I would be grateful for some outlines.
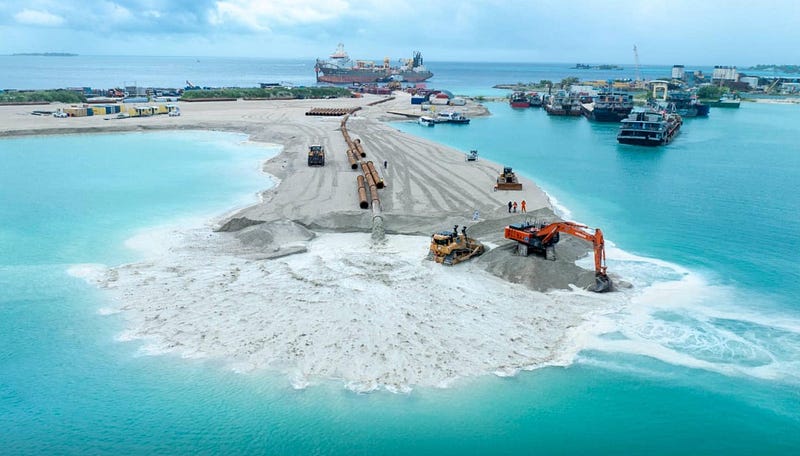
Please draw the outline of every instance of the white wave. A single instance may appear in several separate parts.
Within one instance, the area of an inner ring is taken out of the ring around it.
[[[578,331],[581,349],[631,354],[649,357],[669,364],[711,371],[726,375],[743,376],[794,383],[800,381],[800,364],[793,359],[800,348],[800,320],[795,316],[775,312],[766,315],[754,309],[747,301],[748,297],[734,288],[710,284],[702,275],[663,261],[648,259],[618,251],[613,255],[619,260],[613,263],[616,271],[624,271],[626,276],[646,285],[631,293],[630,304],[613,311],[598,313],[589,318]]]
[[[91,283],[96,283],[105,277],[107,270],[107,266],[102,264],[92,263],[86,263],[82,264],[76,264],[70,265],[67,269],[67,274],[73,277],[79,278]]]

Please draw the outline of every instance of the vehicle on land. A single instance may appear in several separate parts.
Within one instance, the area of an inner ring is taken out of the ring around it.
[[[497,179],[494,189],[497,190],[522,190],[522,184],[518,180],[516,176],[513,172],[511,167],[504,167],[503,171]]]
[[[325,154],[324,147],[320,145],[309,145],[308,160],[308,166],[325,166]]]
[[[559,233],[566,233],[592,243],[594,252],[595,278],[595,288],[591,291],[600,292],[609,291],[614,287],[606,272],[606,262],[603,233],[599,228],[595,229],[593,234],[587,231],[587,226],[572,222],[565,221],[546,224],[538,224],[526,222],[507,226],[504,230],[504,238],[517,241],[517,253],[522,256],[528,256],[531,250],[536,253],[544,254],[546,259],[555,261],[555,246],[559,241]]]
[[[466,226],[462,227],[461,235],[458,232],[458,225],[454,225],[453,231],[441,231],[432,235],[429,251],[427,258],[438,263],[451,266],[479,255],[485,251],[484,245],[475,239],[466,236]]]

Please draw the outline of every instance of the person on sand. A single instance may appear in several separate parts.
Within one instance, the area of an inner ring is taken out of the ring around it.
[[[521,213],[525,213],[527,212],[526,207],[526,202],[527,201],[523,200],[521,202],[520,208],[521,206]]]
[[[512,203],[510,200],[508,203],[508,212],[511,213],[512,209]]]
[[[384,160],[383,165],[384,165],[384,169],[387,169],[388,163],[388,161],[386,160]]]
[[[517,211],[517,209],[518,205],[516,201],[514,201],[513,204],[513,212],[516,213]]]

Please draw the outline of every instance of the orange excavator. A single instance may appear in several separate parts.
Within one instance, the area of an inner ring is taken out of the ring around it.
[[[613,285],[606,272],[604,241],[603,234],[599,227],[595,229],[593,234],[587,231],[587,226],[572,222],[565,221],[539,225],[526,222],[507,226],[504,231],[504,237],[518,242],[518,253],[523,256],[527,256],[530,250],[539,253],[544,253],[547,260],[555,260],[555,245],[559,240],[559,233],[566,233],[592,243],[594,252],[595,274],[595,292],[605,292],[611,290]]]

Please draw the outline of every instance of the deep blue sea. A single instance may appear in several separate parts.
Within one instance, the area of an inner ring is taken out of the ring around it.
[[[464,126],[439,125],[426,129],[412,123],[395,123],[398,129],[479,154],[536,180],[558,203],[565,216],[603,229],[610,243],[608,269],[632,281],[639,291],[630,309],[599,315],[575,364],[521,373],[512,378],[483,377],[460,382],[448,389],[416,389],[408,395],[383,392],[357,395],[334,381],[295,391],[285,378],[265,372],[238,374],[209,362],[140,354],[137,343],[116,340],[125,323],[123,315],[101,315],[103,294],[67,272],[76,263],[120,264],[138,259],[125,241],[156,224],[208,219],[255,199],[256,192],[273,184],[257,166],[276,151],[244,142],[244,136],[204,132],[147,133],[10,138],[0,142],[0,454],[797,454],[800,448],[800,268],[795,260],[800,247],[800,107],[746,103],[738,110],[714,109],[708,119],[688,119],[673,144],[656,149],[617,145],[615,125],[591,123],[582,118],[549,118],[541,109],[513,110],[503,103],[488,104],[493,115]],[[559,79],[555,72],[533,64],[479,65],[475,70],[448,63],[457,70],[436,73],[454,92],[490,94],[490,85],[514,80]],[[305,69],[246,73],[241,67],[213,67],[189,76],[187,65],[150,70],[178,81],[152,80],[151,85],[181,85],[185,78],[204,85],[226,84],[247,73],[256,80],[305,79]],[[29,70],[54,86],[104,86],[103,64],[69,82],[50,57]],[[24,74],[2,72],[0,77],[25,82]]]

